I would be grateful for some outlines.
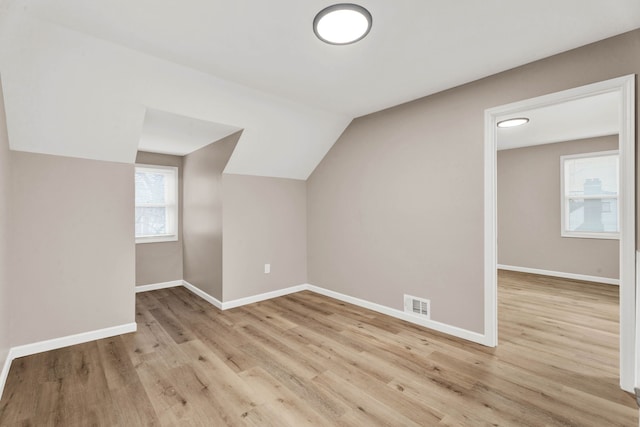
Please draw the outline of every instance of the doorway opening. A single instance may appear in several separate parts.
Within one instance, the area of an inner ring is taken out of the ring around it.
[[[599,95],[610,94],[615,97],[618,108],[619,190],[618,212],[619,230],[619,249],[620,321],[620,387],[632,393],[636,382],[637,361],[635,357],[636,351],[636,294],[635,189],[635,74],[509,104],[485,110],[485,261],[485,340],[488,345],[494,346],[498,345],[497,238],[497,159],[498,136],[497,123],[505,119],[516,117],[527,111],[556,106],[563,103],[582,100]]]

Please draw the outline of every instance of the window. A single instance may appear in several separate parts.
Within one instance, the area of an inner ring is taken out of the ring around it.
[[[136,243],[143,243],[173,241],[178,240],[178,170],[174,167],[137,165],[135,169],[135,231]]]
[[[619,158],[618,151],[606,151],[602,152],[563,156],[561,158],[561,179],[562,203],[561,214],[562,218],[561,235],[567,237],[619,239]]]

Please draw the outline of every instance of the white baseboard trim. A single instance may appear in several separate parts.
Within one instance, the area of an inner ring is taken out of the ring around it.
[[[190,291],[211,304],[217,308],[223,310],[223,303],[216,298],[203,291],[195,286],[188,282],[183,280],[182,285]]]
[[[137,331],[137,323],[130,323],[106,328],[67,336],[38,342],[14,347],[11,348],[10,352],[12,359],[35,354],[60,348],[92,341]]]
[[[229,301],[222,302],[222,309],[224,310],[239,307],[245,305],[254,303],[302,291],[309,289],[307,284],[298,285],[278,290],[260,294],[252,296]]]
[[[226,310],[266,300],[301,291],[308,290],[307,285],[300,285],[251,296],[229,301],[222,302],[199,288],[186,281],[182,281],[182,285],[190,291],[221,310]]]
[[[491,346],[484,334],[479,333],[449,325],[428,319],[424,319],[402,311],[375,303],[346,295],[309,284],[298,285],[249,297],[234,300],[225,302],[221,302],[198,288],[185,281],[184,286],[195,294],[206,300],[219,309],[225,310],[298,292],[307,290],[335,299],[352,304],[384,314],[415,324],[463,339],[487,346]]]
[[[11,365],[12,361],[11,355],[11,351],[9,348],[8,354],[7,352],[6,358],[3,364],[2,370],[0,373],[0,398],[1,400],[2,396]]]
[[[482,334],[442,323],[429,319],[425,319],[403,311],[336,292],[312,285],[307,285],[307,289],[313,292],[335,299],[352,304],[396,318],[447,334],[480,344],[489,346],[484,334]]]
[[[136,293],[156,290],[174,287],[183,286],[183,280],[176,280],[174,281],[164,282],[152,284],[142,285],[135,286],[135,291]]]
[[[535,274],[563,278],[578,280],[601,283],[613,285],[619,285],[619,280],[617,279],[586,275],[553,271],[533,268],[497,264],[497,269],[519,272]]]
[[[78,344],[84,343],[96,340],[133,332],[137,331],[137,323],[130,323],[106,328],[67,336],[14,347],[10,349],[0,374],[0,398],[1,398],[12,361],[17,358]]]

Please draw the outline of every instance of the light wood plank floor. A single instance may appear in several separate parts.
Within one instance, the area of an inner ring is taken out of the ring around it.
[[[144,425],[183,426],[379,426],[638,426],[635,399],[618,388],[617,287],[510,272],[499,272],[500,342],[498,349],[488,349],[306,291],[222,313],[181,287],[137,294],[138,332],[14,360],[3,398],[0,402],[0,426],[133,426]]]

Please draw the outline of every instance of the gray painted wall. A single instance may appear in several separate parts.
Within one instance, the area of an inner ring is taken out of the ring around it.
[[[483,143],[483,121],[485,109],[612,78],[640,72],[640,30],[615,37],[554,56],[462,86],[354,120],[326,156],[308,180],[308,275],[311,284],[402,310],[402,295],[406,293],[432,299],[432,320],[483,333]]]
[[[9,299],[10,286],[7,269],[10,265],[7,263],[8,249],[8,234],[9,228],[8,209],[9,203],[8,199],[9,193],[10,164],[9,160],[10,156],[5,112],[1,84],[0,85],[0,364],[3,365],[11,346],[10,337],[10,312],[12,304]]]
[[[20,152],[11,152],[10,214],[11,222],[9,237],[11,248],[9,255],[12,317],[11,344],[15,346],[134,322],[135,245],[134,240],[134,165]]]
[[[306,226],[306,182],[300,180],[224,174],[222,179],[223,185],[223,293],[224,301],[232,300],[306,283],[307,279],[306,251],[307,247]],[[267,263],[271,264],[271,274],[265,274],[263,266]]]
[[[222,301],[222,173],[239,139],[240,131],[223,139],[200,149],[184,157],[183,162],[183,270],[184,280]]]
[[[498,253],[499,264],[619,279],[619,240],[569,238],[560,236],[561,216],[560,156],[618,149],[618,136],[595,138],[498,151],[497,160]]]
[[[152,284],[179,280],[183,280],[183,245],[182,241],[183,201],[183,186],[182,169],[183,157],[170,155],[144,152],[137,152],[136,163],[141,164],[157,165],[178,167],[179,183],[179,209],[178,240],[173,242],[142,243],[136,244],[136,285]]]

